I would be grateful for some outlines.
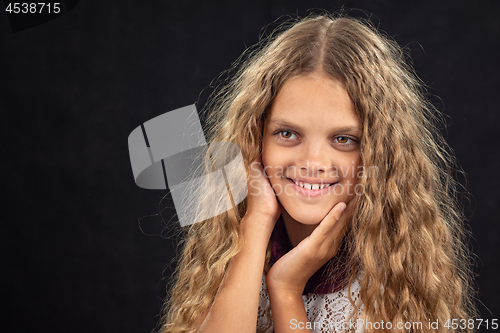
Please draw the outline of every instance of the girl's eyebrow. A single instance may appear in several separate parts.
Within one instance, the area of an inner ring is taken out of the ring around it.
[[[300,129],[302,129],[300,125],[294,124],[288,121],[283,119],[278,118],[276,119],[270,120],[270,123],[280,126],[288,127],[292,129],[302,130]],[[362,132],[362,128],[358,126],[342,126],[340,127],[335,127],[330,130],[333,132]]]

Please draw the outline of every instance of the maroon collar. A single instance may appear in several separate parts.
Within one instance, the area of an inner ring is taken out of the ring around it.
[[[323,266],[315,273],[311,277],[306,284],[306,285],[302,294],[304,295],[309,293],[324,294],[340,291],[344,285],[346,274],[341,271],[334,275],[333,279],[327,279],[329,264],[334,264],[335,257]],[[270,239],[271,243],[271,251],[270,264],[271,266],[285,254],[293,248],[289,240],[285,225],[281,215],[276,223]]]

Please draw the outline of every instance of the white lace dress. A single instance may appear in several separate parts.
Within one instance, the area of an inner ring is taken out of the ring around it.
[[[363,325],[357,325],[353,318],[350,323],[348,320],[355,310],[348,298],[348,289],[347,285],[344,289],[330,294],[319,294],[309,293],[302,296],[305,308],[309,322],[309,326],[304,326],[308,323],[300,323],[296,321],[291,321],[290,328],[294,329],[310,327],[313,333],[333,332],[337,333],[344,332],[354,332],[359,333],[363,332]],[[260,295],[257,325],[257,330],[267,324],[267,319],[265,315],[265,310],[269,305],[269,296],[265,280],[265,274],[263,274]],[[359,293],[360,288],[359,281],[355,280],[351,287],[351,298],[359,308],[358,315],[358,324],[361,320],[361,314],[362,308]],[[270,327],[265,333],[273,333],[272,322]]]

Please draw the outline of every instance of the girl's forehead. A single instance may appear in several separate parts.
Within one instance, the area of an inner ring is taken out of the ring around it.
[[[309,125],[322,126],[326,123],[341,123],[345,126],[361,128],[361,122],[349,95],[343,85],[338,82],[326,77],[299,76],[290,79],[285,82],[270,106],[266,119],[269,124],[286,125]]]

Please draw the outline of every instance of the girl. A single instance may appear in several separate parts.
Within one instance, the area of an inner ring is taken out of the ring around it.
[[[464,244],[463,217],[455,200],[456,185],[451,175],[454,163],[450,150],[437,129],[438,113],[424,97],[422,86],[407,63],[400,47],[366,23],[352,18],[321,15],[291,23],[281,34],[271,36],[267,43],[247,57],[228,86],[214,96],[208,108],[209,140],[234,143],[240,147],[247,174],[248,196],[232,210],[189,227],[173,287],[168,295],[160,332],[315,332],[374,331],[415,332],[474,331],[470,321],[475,316],[467,249]],[[462,324],[452,328],[452,319]],[[209,195],[210,188],[199,189]]]

